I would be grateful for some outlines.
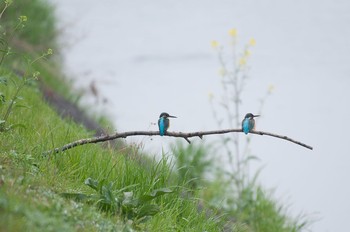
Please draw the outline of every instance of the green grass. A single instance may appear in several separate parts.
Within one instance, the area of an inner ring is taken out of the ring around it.
[[[257,231],[280,232],[292,232],[301,231],[307,228],[310,223],[304,215],[294,218],[288,217],[288,208],[278,203],[273,197],[273,192],[266,190],[255,182],[260,172],[256,173],[256,178],[250,179],[243,175],[239,181],[245,183],[240,191],[236,183],[226,171],[222,168],[222,164],[217,164],[214,159],[208,157],[215,157],[217,153],[213,146],[201,145],[185,145],[177,144],[177,148],[174,151],[175,156],[178,157],[177,162],[179,171],[177,173],[179,179],[183,180],[189,188],[199,190],[198,196],[208,212],[216,216],[221,218],[220,226],[231,229],[234,231]]]
[[[51,48],[57,49],[55,40],[56,36],[55,20],[52,14],[53,9],[47,2],[39,0],[16,0],[5,12],[0,22],[2,32],[10,32],[18,24],[17,18],[21,15],[25,15],[29,18],[23,30],[18,30],[13,36],[15,42],[9,39],[9,33],[0,38],[8,43],[14,53],[5,57],[4,63],[0,67],[0,119],[2,120],[13,98],[14,102],[13,107],[0,134],[0,231],[158,231],[300,231],[305,228],[307,223],[303,218],[293,219],[287,216],[286,210],[273,199],[271,195],[255,184],[249,185],[239,194],[233,194],[235,190],[227,180],[219,175],[214,174],[212,164],[217,151],[206,145],[183,145],[177,144],[173,151],[176,163],[171,162],[171,154],[164,154],[160,160],[153,159],[132,146],[109,148],[104,148],[98,144],[83,145],[62,153],[43,156],[43,152],[81,138],[91,137],[94,133],[68,119],[63,119],[45,102],[39,89],[39,81],[29,81],[16,96],[17,87],[25,80],[17,73],[27,73],[29,78],[34,71],[40,71],[40,81],[66,96],[70,99],[74,98],[61,75],[59,59],[52,58],[31,64],[27,64]]]
[[[135,228],[149,229],[153,231],[159,229],[160,224],[164,228],[188,229],[192,228],[196,230],[200,224],[203,229],[214,231],[218,226],[217,222],[206,217],[204,213],[197,213],[198,200],[193,197],[188,199],[181,197],[181,187],[175,181],[166,157],[158,161],[150,159],[144,159],[136,154],[127,154],[113,150],[104,149],[98,145],[89,145],[73,149],[64,153],[43,157],[41,153],[52,148],[80,138],[89,137],[92,133],[68,120],[63,120],[46,104],[42,101],[40,92],[33,86],[24,88],[20,94],[22,98],[21,103],[29,107],[15,107],[8,120],[8,124],[22,123],[26,128],[16,128],[6,132],[0,133],[0,145],[2,149],[0,154],[2,183],[0,211],[2,215],[6,215],[1,224],[5,230],[15,231],[21,229],[20,224],[24,228],[41,229],[48,226],[54,231],[61,231],[65,226],[67,230],[80,230],[74,227],[78,220],[85,227],[98,230],[99,223],[91,224],[91,218],[100,213],[99,217],[105,218],[100,222],[112,227],[126,221],[123,215],[99,211],[95,204],[74,202],[67,200],[60,196],[61,193],[81,193],[90,194],[94,192],[84,184],[85,179],[90,177],[97,180],[113,183],[112,192],[128,187],[124,192],[133,192],[135,199],[156,189],[168,188],[174,191],[166,196],[161,196],[151,202],[159,206],[160,212],[146,223],[134,224]],[[5,96],[11,96],[15,90],[14,86],[9,84],[2,90]],[[5,107],[1,107],[0,115],[4,114]],[[142,165],[146,162],[149,169]],[[36,221],[32,221],[32,217],[36,217]],[[83,211],[88,208],[86,215]],[[70,214],[75,216],[67,218]],[[5,71],[2,76],[7,76]]]

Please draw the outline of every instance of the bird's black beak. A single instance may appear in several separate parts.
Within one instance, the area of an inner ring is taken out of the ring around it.
[[[172,118],[176,118],[178,117],[169,115],[168,117]]]
[[[261,115],[253,115],[253,117],[259,117]]]

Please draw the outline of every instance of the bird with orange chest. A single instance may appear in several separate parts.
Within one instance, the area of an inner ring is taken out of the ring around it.
[[[253,130],[255,129],[255,122],[254,117],[258,117],[261,115],[254,115],[251,113],[247,113],[245,116],[245,117],[242,122],[242,131],[246,134],[247,134]]]
[[[172,116],[165,112],[164,112],[160,114],[158,122],[159,131],[161,136],[164,136],[166,133],[170,125],[170,121],[169,118],[177,118],[176,116]]]

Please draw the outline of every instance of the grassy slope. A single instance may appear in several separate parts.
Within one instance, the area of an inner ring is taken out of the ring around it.
[[[71,140],[92,136],[84,128],[69,121],[62,120],[54,111],[41,100],[40,94],[34,87],[28,87],[21,92],[22,103],[30,108],[15,108],[8,123],[22,123],[27,128],[14,129],[4,133],[0,133],[0,147],[2,148],[0,156],[1,169],[0,210],[2,216],[0,220],[0,228],[6,231],[17,231],[24,228],[43,229],[49,226],[56,231],[61,231],[63,227],[73,230],[82,228],[94,230],[105,226],[114,228],[122,218],[118,217],[102,215],[92,206],[62,199],[58,194],[65,192],[92,192],[83,183],[86,178],[91,177],[99,180],[106,179],[114,183],[113,189],[117,190],[132,185],[127,191],[132,191],[137,195],[148,193],[152,190],[163,187],[167,187],[171,184],[169,168],[164,162],[157,163],[150,161],[150,168],[146,169],[139,164],[137,156],[133,155],[131,159],[113,150],[103,149],[96,145],[90,145],[74,149],[65,153],[47,157],[42,157],[42,152]],[[196,201],[179,197],[172,193],[172,197],[164,197],[159,204],[162,213],[154,218],[147,228],[185,227],[189,228],[200,225],[205,229],[216,227],[216,223],[196,212]],[[10,84],[5,90],[5,96],[10,96],[14,91]],[[183,219],[182,223],[176,222],[180,214]]]
[[[19,124],[25,125],[0,134],[0,231],[98,231],[121,230],[130,231],[131,228],[152,231],[221,231],[224,227],[231,231],[299,231],[303,224],[289,220],[280,207],[258,188],[252,187],[234,204],[243,206],[238,208],[224,209],[220,206],[206,203],[215,200],[219,202],[226,198],[223,182],[201,183],[203,187],[187,193],[194,185],[178,173],[174,173],[168,163],[166,157],[157,162],[151,159],[145,159],[132,147],[118,150],[104,149],[97,145],[88,145],[76,148],[61,154],[43,157],[42,152],[81,138],[90,137],[93,133],[69,120],[63,120],[43,100],[36,83],[24,88],[8,120],[7,125]],[[23,70],[22,58],[24,53],[35,57],[34,53],[40,53],[50,47],[55,48],[54,38],[55,34],[52,8],[40,0],[22,0],[9,7],[0,22],[3,27],[10,31],[19,15],[28,15],[28,22],[24,30],[14,36],[13,44],[20,53],[7,58],[5,63],[0,68],[0,76],[9,80],[7,85],[0,84],[0,91],[7,99],[7,103],[0,105],[0,116],[3,116],[10,98],[15,94],[15,83],[21,83],[21,79],[10,71],[14,68]],[[136,208],[131,216],[117,210],[116,214],[97,209],[97,201],[83,202],[63,198],[60,193],[76,193],[95,194],[94,190],[86,186],[83,182],[89,177],[112,184],[111,189],[115,193],[124,188],[123,192],[132,192],[135,199],[154,190],[164,188],[170,189],[174,192],[154,199],[150,202],[158,207],[160,212],[144,223],[135,219],[140,213],[140,208]],[[41,71],[41,80],[57,89],[62,93],[70,94],[59,75],[59,65],[54,61],[35,63],[34,68]],[[193,147],[189,147],[189,151],[184,148],[183,152],[186,157],[191,155]],[[201,147],[198,156],[206,150]],[[197,177],[189,175],[193,179]]]
[[[0,133],[0,231],[22,231],[26,230],[43,231],[81,230],[86,231],[94,231],[117,230],[135,228],[157,231],[165,229],[184,230],[203,230],[218,231],[217,222],[206,217],[204,213],[197,213],[197,201],[192,198],[184,198],[180,196],[179,186],[174,186],[170,172],[170,168],[164,160],[157,162],[147,159],[139,158],[137,150],[130,148],[119,152],[115,150],[103,149],[97,145],[91,145],[77,148],[62,154],[43,157],[42,152],[52,148],[80,138],[92,136],[93,132],[86,131],[83,127],[68,120],[63,120],[43,101],[36,82],[22,89],[11,114],[6,122],[7,126],[17,124],[25,126]],[[39,69],[41,81],[53,86],[61,92],[67,94],[66,84],[58,81],[60,77],[54,74],[56,63],[51,61],[35,63],[32,67],[25,64],[28,57],[32,60],[48,48],[56,47],[52,39],[54,33],[51,8],[40,0],[23,1],[17,1],[7,9],[1,20],[2,29],[8,32],[4,38],[8,41],[14,53],[6,58],[0,70],[0,76],[7,80],[7,85],[1,84],[0,91],[7,101],[0,107],[0,117],[4,115],[11,99],[16,90],[16,86],[22,82],[22,77],[16,76],[11,69],[33,72]],[[145,223],[135,223],[131,226],[130,216],[120,212],[115,214],[98,210],[95,206],[97,202],[84,203],[78,202],[61,197],[60,193],[81,193],[92,194],[96,192],[84,185],[84,181],[87,177],[113,184],[111,188],[114,191],[128,187],[124,192],[133,192],[135,199],[156,189],[167,187],[174,191],[171,195],[150,201],[159,207],[160,212],[151,219]],[[12,34],[12,30],[17,24],[17,18],[21,15],[25,15],[29,18],[24,29]]]

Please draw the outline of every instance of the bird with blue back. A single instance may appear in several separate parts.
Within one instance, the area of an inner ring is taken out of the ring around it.
[[[245,134],[247,134],[253,130],[255,129],[255,122],[254,117],[258,117],[261,115],[254,115],[251,113],[247,113],[244,118],[242,122],[242,129]]]
[[[170,121],[169,118],[177,118],[176,116],[172,116],[165,112],[164,112],[160,114],[158,122],[159,131],[161,136],[164,136],[166,133],[170,125]]]

